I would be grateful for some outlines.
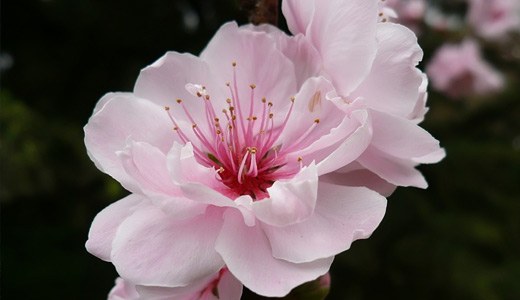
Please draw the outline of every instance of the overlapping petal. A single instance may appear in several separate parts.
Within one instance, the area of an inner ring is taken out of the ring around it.
[[[273,257],[271,248],[268,240],[259,224],[251,227],[241,226],[242,218],[238,212],[229,209],[224,216],[224,223],[216,243],[216,250],[220,253],[231,273],[239,279],[243,284],[256,293],[266,296],[279,297],[284,296],[289,293],[291,289],[302,283],[315,279],[319,276],[325,274],[328,270],[334,258],[332,257],[316,260],[311,262],[298,264],[279,259]]]
[[[161,210],[153,206],[147,206],[136,211],[120,225],[112,244],[111,260],[122,277],[136,284],[145,285],[177,287],[184,286],[213,274],[223,267],[224,263],[214,247],[216,239],[222,224],[222,216],[219,211],[209,207],[205,214],[198,215],[192,218],[181,220],[175,220]]]
[[[277,227],[266,224],[262,225],[273,251],[274,257],[296,263],[303,263],[329,257],[348,249],[354,240],[362,238],[368,238],[382,220],[386,207],[386,199],[377,193],[366,188],[360,187],[348,187],[324,183],[320,183],[318,193],[319,200],[316,205],[315,213],[306,221],[283,227]]]

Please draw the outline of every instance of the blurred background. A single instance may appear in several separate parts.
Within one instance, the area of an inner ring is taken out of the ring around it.
[[[247,17],[235,0],[104,1],[98,0],[6,0],[1,2],[0,89],[0,139],[1,267],[1,299],[105,299],[117,276],[113,266],[87,253],[84,246],[91,221],[100,210],[127,194],[113,179],[97,170],[86,154],[82,128],[87,122],[98,99],[108,91],[131,91],[140,70],[170,50],[198,54],[218,28],[227,21],[247,22]],[[332,288],[328,299],[520,299],[520,37],[516,23],[504,33],[491,37],[470,20],[471,3],[463,1],[422,1],[423,9],[407,10],[400,3],[393,7],[402,17],[400,21],[416,31],[426,56],[420,66],[424,71],[445,43],[457,45],[469,37],[477,45],[486,68],[467,69],[462,79],[452,74],[454,87],[431,86],[428,101],[430,109],[422,126],[438,138],[447,152],[447,157],[439,164],[420,167],[430,185],[429,189],[400,188],[389,198],[387,214],[380,226],[370,239],[355,242],[350,250],[337,256],[332,268]],[[487,90],[485,80],[473,86],[471,80],[492,69],[496,77]],[[280,28],[286,27],[280,14]]]

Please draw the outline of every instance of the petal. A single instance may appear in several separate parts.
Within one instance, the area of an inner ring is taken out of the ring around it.
[[[413,122],[406,119],[377,111],[371,110],[373,132],[373,137],[371,143],[372,146],[392,156],[405,159],[418,158],[436,152],[440,149],[439,142],[434,138],[425,130],[417,125]]]
[[[97,214],[93,221],[89,231],[86,247],[89,252],[103,260],[110,261],[110,254],[112,250],[112,242],[118,228],[125,219],[132,215],[144,200],[143,196],[132,194],[110,205]]]
[[[88,154],[99,169],[116,179],[127,189],[131,191],[140,192],[139,186],[131,176],[125,171],[120,159],[116,156],[116,152],[124,149],[129,137],[138,142],[146,142],[158,148],[162,153],[167,153],[176,137],[171,130],[172,125],[164,109],[148,101],[138,98],[131,94],[116,93],[112,98],[107,100],[108,95],[104,97],[102,102],[106,102],[90,119],[84,129],[85,133],[85,142]]]
[[[325,174],[320,176],[320,182],[324,182],[339,185],[355,187],[366,187],[386,197],[390,196],[395,190],[396,186],[388,182],[372,172],[366,169],[357,162],[353,162],[342,168],[338,169],[333,172]]]
[[[386,204],[386,199],[382,196],[375,192],[363,187],[352,187],[342,186],[325,183],[320,183],[318,193],[318,200],[314,214],[307,221],[283,227],[277,227],[265,224],[262,225],[272,248],[274,257],[296,263],[308,262],[327,257],[333,256],[350,248],[351,243],[357,239],[368,238],[377,227],[385,214]]]
[[[369,120],[367,111],[361,110],[352,112],[351,120],[346,120],[336,130],[340,129],[346,132],[353,132],[346,139],[332,146],[312,154],[319,163],[317,164],[319,176],[331,172],[348,164],[357,159],[365,150],[368,146],[372,137],[372,128]],[[305,156],[303,162],[307,160]]]
[[[307,263],[297,264],[274,258],[272,252],[269,242],[259,224],[251,227],[243,225],[242,217],[236,211],[228,210],[224,216],[224,223],[216,243],[216,249],[222,256],[232,274],[248,288],[257,294],[269,297],[282,297],[289,293],[291,289],[305,282],[313,280],[327,272],[333,260],[333,257],[322,259]]]
[[[125,149],[116,153],[121,160],[123,166],[127,172],[139,185],[142,190],[148,193],[155,193],[172,196],[180,196],[180,190],[170,180],[166,162],[166,155],[161,151],[155,147],[145,142],[136,142],[129,140]]]
[[[139,299],[139,295],[136,289],[135,285],[132,284],[126,281],[121,278],[117,278],[116,281],[116,285],[113,287],[108,296],[108,300],[135,300]]]
[[[187,53],[168,52],[154,63],[141,71],[134,88],[134,93],[139,97],[146,99],[155,103],[161,107],[168,106],[174,106],[176,103],[176,99],[182,99],[187,107],[197,115],[196,111],[203,111],[200,107],[201,99],[195,96],[186,89],[186,84],[199,84],[207,86],[214,86],[213,76],[207,64],[200,58]],[[211,91],[218,93],[221,89],[215,89]]]
[[[285,18],[288,26],[291,32],[295,35],[300,33],[305,34],[310,23],[311,23],[314,13],[315,0],[286,0],[282,2],[282,11]]]
[[[199,300],[199,296],[201,292],[206,286],[211,285],[214,281],[218,279],[218,272],[195,282],[186,286],[172,288],[168,287],[148,286],[137,286],[136,288],[140,296],[139,300]]]
[[[390,183],[399,186],[414,186],[420,188],[426,188],[428,185],[421,173],[414,168],[419,164],[412,160],[394,157],[370,145],[366,150],[357,160],[361,165]]]
[[[369,106],[377,110],[404,117],[407,117],[413,110],[419,98],[419,88],[424,79],[421,71],[415,67],[422,58],[423,53],[417,42],[417,39],[414,33],[402,25],[391,23],[380,23],[377,28],[378,48],[376,57],[369,74],[360,86],[352,93],[351,97],[363,97]]]
[[[240,119],[240,109],[244,115],[250,108],[251,89],[250,85],[255,83],[254,96],[255,102],[260,103],[261,98],[265,98],[274,103],[275,107],[288,106],[290,97],[294,96],[296,92],[296,82],[293,64],[278,50],[274,41],[264,32],[247,29],[247,27],[239,28],[233,21],[222,26],[201,54],[201,58],[207,62],[213,72],[222,80],[219,84],[225,87],[225,82],[230,82],[234,90],[234,76],[236,73],[236,88],[241,105],[236,107]],[[236,62],[236,67],[232,67],[232,62]],[[227,97],[231,98],[229,92]],[[259,109],[261,105],[256,105]]]
[[[217,299],[228,300],[240,300],[242,293],[243,288],[242,284],[232,273],[227,270],[223,271],[217,286],[219,298]]]
[[[315,164],[312,163],[308,166],[303,168],[297,175],[290,179],[286,180],[277,180],[271,187],[267,189],[270,197],[262,200],[253,202],[251,205],[252,210],[256,217],[263,222],[276,226],[284,226],[305,220],[313,214],[317,196],[318,178],[317,170]]]
[[[183,220],[174,220],[159,209],[151,206],[135,212],[132,216],[126,219],[120,226],[113,241],[111,259],[121,277],[139,285],[147,285],[171,287],[185,286],[202,279],[215,273],[223,266],[223,261],[213,247],[222,223],[221,213],[219,209],[208,208],[205,214],[196,216],[192,218]]]
[[[376,31],[378,8],[377,1],[355,0],[346,1],[340,0],[319,1],[315,0],[315,9],[311,24],[307,29],[306,36],[308,36],[320,54],[322,59],[324,72],[330,76],[340,95],[347,96],[361,83],[370,71],[377,49]]]

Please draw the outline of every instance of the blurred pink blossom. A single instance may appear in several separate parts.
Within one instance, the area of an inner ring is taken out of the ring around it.
[[[478,44],[472,40],[468,39],[459,45],[453,44],[446,44],[436,51],[426,69],[428,75],[434,88],[438,90],[446,93],[453,98],[459,98],[471,95],[483,95],[501,90],[504,84],[502,75],[485,61],[481,56]]]
[[[227,269],[223,269],[218,273],[198,282],[187,286],[174,288],[146,286],[137,286],[128,282],[121,278],[116,278],[116,284],[109,294],[108,300],[199,300],[217,300],[221,299],[230,300],[240,300],[242,293],[242,285]]]
[[[494,39],[503,38],[508,32],[520,30],[520,2],[517,0],[469,0],[469,9],[467,17],[468,23],[475,28],[478,34],[485,38]]]
[[[425,0],[380,0],[380,11],[379,16],[380,20],[385,22],[390,21],[396,22],[405,26],[409,28],[417,34],[419,34],[420,30],[420,25],[423,20],[427,5]]]

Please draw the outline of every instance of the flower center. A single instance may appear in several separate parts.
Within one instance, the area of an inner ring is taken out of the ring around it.
[[[255,84],[250,84],[249,110],[243,107],[248,103],[241,101],[238,91],[236,69],[236,63],[233,63],[233,83],[225,83],[229,90],[230,96],[225,102],[226,107],[220,110],[218,115],[206,87],[198,84],[187,84],[186,89],[204,101],[205,120],[195,120],[181,99],[176,100],[192,125],[191,130],[193,134],[189,138],[187,126],[180,127],[181,122],[172,115],[169,107],[165,107],[176,131],[183,143],[189,143],[195,138],[199,143],[192,143],[196,159],[203,165],[215,168],[218,180],[238,195],[249,195],[255,200],[260,200],[269,196],[267,189],[277,180],[294,176],[299,170],[288,171],[283,168],[287,162],[286,157],[292,147],[283,147],[275,144],[282,133],[288,121],[294,106],[294,97],[292,97],[289,109],[282,124],[275,124],[275,110],[273,103],[255,96]],[[316,125],[320,120],[315,120]]]

